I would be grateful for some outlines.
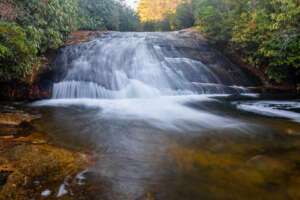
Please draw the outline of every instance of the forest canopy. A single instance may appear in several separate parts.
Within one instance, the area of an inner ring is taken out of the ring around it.
[[[137,29],[138,23],[138,18],[133,10],[116,0],[25,0],[0,0],[0,80],[22,79],[40,65],[40,56],[49,49],[55,49],[61,46],[65,39],[71,31],[82,29],[95,30],[111,30],[132,31]]]
[[[140,0],[136,12],[124,5],[123,1],[113,0],[0,0],[0,80],[22,79],[40,65],[42,56],[47,50],[59,48],[71,31],[82,29],[89,30],[146,31],[166,31],[177,30],[192,27],[196,27],[212,43],[223,47],[226,51],[237,55],[247,64],[262,71],[272,80],[279,83],[291,79],[299,83],[300,69],[300,0],[164,0]]]
[[[140,19],[143,22],[156,21],[160,21],[164,19],[167,13],[168,14],[172,14],[176,12],[176,9],[179,4],[183,2],[183,0],[140,0],[138,7],[138,11]]]

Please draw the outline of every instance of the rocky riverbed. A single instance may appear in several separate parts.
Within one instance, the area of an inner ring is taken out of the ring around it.
[[[0,200],[7,200],[42,199],[44,198],[51,199],[59,197],[66,199],[80,199],[86,189],[88,191],[88,186],[84,184],[84,177],[82,173],[91,163],[91,158],[88,153],[76,151],[52,144],[46,134],[38,131],[31,125],[32,121],[40,117],[39,113],[29,113],[9,105],[3,105],[0,109]]]

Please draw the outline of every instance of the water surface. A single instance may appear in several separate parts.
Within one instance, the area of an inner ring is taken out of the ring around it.
[[[300,141],[300,124],[291,119],[278,116],[272,117],[241,110],[238,105],[242,105],[244,101],[234,102],[227,101],[225,96],[216,98],[209,96],[188,96],[183,97],[165,97],[158,99],[89,100],[85,99],[69,100],[54,100],[39,102],[35,105],[43,106],[34,108],[43,113],[43,118],[36,122],[36,126],[41,130],[48,132],[56,143],[94,152],[97,163],[89,169],[87,182],[93,186],[93,191],[89,199],[212,199],[295,199],[299,197],[298,187],[300,171],[299,165]],[[296,100],[291,102],[281,102],[292,106],[299,105]],[[299,115],[295,110],[293,115]],[[245,101],[246,105],[252,101]]]
[[[114,32],[102,36],[90,42],[64,48],[56,59],[55,66],[62,69],[57,82],[54,86],[52,99],[34,103],[32,108],[43,112],[43,117],[34,124],[38,129],[49,134],[55,143],[92,152],[95,158],[95,165],[88,169],[86,184],[91,187],[86,199],[128,200],[143,199],[173,200],[252,199],[300,199],[298,188],[300,181],[300,149],[299,102],[295,100],[288,102],[261,101],[245,87],[255,85],[251,76],[232,63],[209,45],[205,40],[196,39],[190,35],[185,35],[179,32],[165,33],[120,33]],[[228,95],[240,95],[248,101],[230,101]]]

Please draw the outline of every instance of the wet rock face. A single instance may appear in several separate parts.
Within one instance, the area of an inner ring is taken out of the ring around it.
[[[47,80],[38,83],[30,84],[23,82],[18,82],[14,81],[8,82],[4,82],[0,83],[0,100],[33,100],[49,98],[51,97],[52,89],[52,82]]]
[[[30,134],[33,128],[30,123],[33,120],[39,118],[39,116],[37,115],[32,115],[8,106],[3,106],[1,107],[0,108],[0,139],[3,138],[12,138],[24,136]]]
[[[0,124],[13,125],[20,125],[25,122],[30,122],[34,119],[38,118],[38,116],[34,116],[27,113],[25,113],[21,111],[16,111],[14,112],[9,113],[7,112],[1,113],[0,118]]]
[[[60,50],[53,64],[53,68],[57,72],[54,77],[55,83],[53,89],[52,98],[135,98],[163,95],[201,94],[224,93],[239,93],[243,91],[234,86],[250,86],[255,85],[254,81],[248,79],[248,74],[243,72],[240,67],[233,64],[218,52],[211,48],[208,42],[201,38],[195,38],[191,34],[182,32],[158,33],[131,33],[110,32],[89,42],[76,45],[68,46]]]

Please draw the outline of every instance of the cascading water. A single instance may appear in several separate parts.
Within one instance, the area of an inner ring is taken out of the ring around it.
[[[63,48],[54,65],[62,71],[56,74],[58,82],[53,87],[53,99],[36,102],[33,105],[42,106],[43,118],[37,123],[51,134],[53,140],[75,147],[82,146],[93,152],[93,165],[86,172],[84,181],[88,189],[81,194],[87,195],[86,199],[107,200],[157,199],[162,200],[219,199],[228,193],[225,199],[255,199],[257,193],[262,194],[262,185],[270,185],[270,180],[263,177],[271,177],[268,169],[262,169],[260,162],[271,162],[270,164],[284,163],[288,166],[292,166],[298,158],[293,159],[290,164],[287,160],[275,160],[282,157],[280,149],[285,149],[289,156],[291,152],[290,145],[295,146],[291,139],[291,134],[299,134],[300,126],[289,122],[280,128],[282,119],[270,119],[244,112],[249,110],[257,114],[261,110],[271,116],[290,118],[299,123],[299,115],[292,114],[300,103],[289,106],[291,102],[279,102],[239,101],[230,103],[231,99],[222,94],[234,94],[246,92],[242,86],[253,85],[242,71],[213,49],[203,40],[195,39],[181,32],[163,33],[123,33],[111,32],[87,43]],[[273,184],[264,191],[268,196],[272,193],[286,191],[285,182],[282,189]],[[274,170],[274,177],[278,172],[286,174],[286,170],[280,164],[280,170]],[[64,185],[71,195],[77,196],[68,185]],[[242,193],[237,191],[244,191],[246,196],[238,196]],[[298,155],[299,149],[295,149],[294,155]],[[285,180],[290,180],[289,177],[281,176]],[[216,100],[210,96],[220,96]],[[278,157],[273,157],[274,153],[278,153]],[[252,191],[254,195],[249,195],[248,191]],[[243,108],[243,113],[237,110]],[[245,94],[242,99],[247,98]]]
[[[169,168],[161,167],[161,162],[168,159],[167,149],[172,144],[171,139],[183,134],[190,136],[211,130],[229,130],[240,129],[244,124],[238,120],[228,116],[223,116],[213,113],[201,108],[193,108],[192,103],[202,106],[201,102],[207,103],[215,101],[202,94],[242,93],[245,89],[233,85],[248,85],[247,78],[239,69],[209,47],[205,42],[185,37],[180,32],[164,33],[122,33],[112,32],[104,35],[90,42],[64,48],[56,59],[56,67],[62,71],[56,74],[62,76],[53,88],[53,99],[39,102],[34,105],[44,106],[72,106],[68,110],[76,113],[69,115],[64,115],[64,111],[51,112],[54,119],[64,119],[63,130],[55,127],[49,129],[56,131],[60,137],[70,130],[70,138],[81,138],[80,141],[90,141],[100,153],[96,166],[92,170],[95,176],[111,185],[109,190],[104,192],[108,197],[94,199],[139,199],[146,192],[148,185],[157,185],[168,172]],[[79,107],[82,112],[78,113],[72,109],[74,105]]]
[[[73,178],[73,172],[66,177],[61,178],[62,183],[56,186],[56,181],[48,181],[46,176],[39,182],[34,176],[25,186],[34,186],[36,192],[49,188],[53,194],[50,198],[60,197],[63,188],[63,198],[73,198],[93,200],[139,200],[146,199],[169,200],[222,199],[298,199],[300,141],[298,136],[300,132],[300,103],[296,101],[260,101],[258,96],[243,94],[239,101],[230,102],[240,98],[227,98],[224,94],[234,94],[246,92],[241,86],[253,85],[240,69],[210,47],[205,40],[194,38],[183,31],[168,33],[109,33],[87,43],[63,48],[55,63],[57,83],[53,87],[53,99],[35,102],[34,105],[41,106],[42,118],[35,121],[37,132],[48,133],[51,137],[51,145],[46,145],[46,152],[43,145],[38,145],[43,151],[25,145],[17,145],[26,157],[32,150],[49,155],[48,149],[56,142],[61,146],[73,147],[83,152],[91,152],[89,156],[79,156],[89,158],[91,166]],[[276,117],[271,119],[262,115]],[[35,199],[39,196],[29,196]]]
[[[238,68],[227,61],[212,50],[208,48],[206,43],[200,43],[195,40],[187,38],[182,38],[178,32],[170,33],[115,33],[107,34],[92,41],[76,46],[71,46],[64,49],[62,54],[57,59],[56,64],[60,67],[68,69],[62,81],[55,84],[53,90],[53,99],[80,98],[97,98],[101,99],[106,98],[110,99],[131,98],[143,98],[163,96],[202,94],[239,93],[244,91],[244,89],[233,85],[243,85],[247,84],[247,80],[244,75]],[[203,61],[207,61],[205,65]]]

